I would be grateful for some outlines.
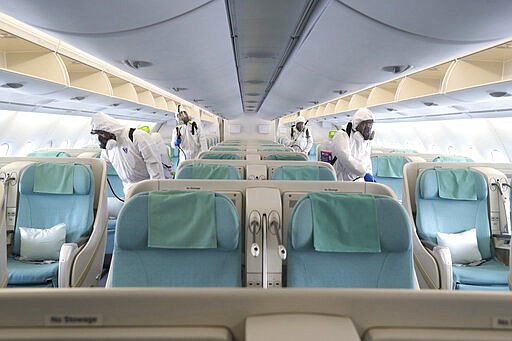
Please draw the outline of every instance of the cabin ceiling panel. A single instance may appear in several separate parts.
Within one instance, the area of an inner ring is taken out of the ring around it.
[[[287,101],[282,99],[285,94],[296,103],[306,103],[315,97],[320,103],[338,97],[333,91],[338,89],[354,91],[398,76],[384,71],[382,67],[390,65],[413,65],[411,71],[422,69],[458,54],[464,54],[485,45],[481,42],[473,44],[453,44],[447,45],[445,41],[438,39],[425,38],[392,28],[365,16],[354,12],[349,8],[338,2],[331,2],[285,69],[274,87],[274,93],[268,97],[263,111],[274,109],[276,113],[294,111],[296,107],[283,107]],[[445,27],[451,27],[454,23],[445,20]],[[362,56],[354,51],[366,51],[366,55]]]
[[[13,1],[2,1],[2,12],[22,20],[28,24],[44,30],[66,35],[99,35],[120,33],[126,31],[136,30],[146,27],[158,25],[176,18],[207,4],[213,0],[172,0],[172,6],[169,6],[169,0],[153,0],[149,1],[129,0],[116,1],[94,0],[80,1],[58,0],[45,1],[35,0],[15,0]],[[77,18],[84,18],[78,21]]]
[[[62,40],[119,68],[172,93],[174,88],[187,88],[175,94],[192,103],[198,99],[205,100],[197,104],[215,108],[219,112],[238,113],[242,111],[235,64],[230,37],[230,32],[223,1],[171,1],[164,0],[144,2],[128,1],[119,2],[95,1],[97,6],[87,2],[54,1],[59,9],[55,10],[54,6],[41,6],[38,1],[24,1],[14,6],[14,1],[0,4],[0,10],[30,24],[35,25]],[[78,23],[74,26],[61,16],[67,16],[77,21],[75,14],[81,10],[88,14],[82,24]],[[132,69],[122,62],[126,60],[143,61],[151,62],[151,66]],[[35,12],[40,7],[47,8],[39,12]],[[102,26],[102,20],[111,22]],[[105,18],[103,13],[108,13],[110,18]],[[27,13],[38,13],[31,16]]]
[[[96,0],[80,1],[58,0],[1,0],[0,11],[45,31],[49,34],[148,82],[227,119],[238,117],[245,110],[249,117],[272,119],[337,98],[336,90],[345,90],[351,93],[452,59],[498,43],[512,35],[512,2],[508,0],[481,1],[451,0],[410,1],[406,0],[155,0],[143,2],[132,0]],[[432,96],[440,107],[476,100],[487,102],[488,91],[509,91],[508,86],[496,86],[484,91],[467,89],[442,97]],[[49,82],[33,83],[28,79],[19,92],[40,95],[58,93]],[[396,103],[397,110],[414,109],[423,112],[430,109],[423,103],[429,100],[429,96]],[[37,45],[4,39],[4,54],[33,49]],[[381,67],[407,64],[414,67],[401,75],[383,71]],[[488,59],[509,60],[510,51],[501,51],[503,56],[474,55],[473,59]],[[151,62],[151,66],[132,68],[126,65],[125,60]],[[280,63],[289,50],[291,40],[298,42],[282,69]],[[400,113],[386,112],[386,118],[406,116]],[[0,100],[8,99],[7,93],[0,88]],[[280,69],[281,73],[275,82],[270,82]],[[123,106],[115,108],[116,115],[122,112]],[[432,108],[431,112],[437,114],[440,109]],[[125,115],[132,115],[131,106]]]
[[[341,4],[356,11],[370,19],[378,22],[397,30],[404,31],[422,37],[448,41],[454,43],[491,41],[509,38],[509,33],[512,29],[512,22],[509,17],[512,12],[512,2],[508,0],[478,1],[456,0],[432,0],[426,1],[392,0],[383,1],[379,0],[335,0]]]

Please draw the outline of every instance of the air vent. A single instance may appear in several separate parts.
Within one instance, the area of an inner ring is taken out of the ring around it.
[[[258,103],[258,101],[254,100],[247,100],[244,102],[249,103]]]
[[[429,107],[432,106],[438,106],[438,104],[433,102],[423,102],[424,105]]]
[[[86,97],[84,96],[77,96],[72,98],[71,99],[71,100],[80,101],[84,100]]]
[[[123,60],[123,62],[124,64],[133,69],[137,69],[150,66],[152,65],[152,63],[147,61],[137,60],[132,60],[127,59]]]
[[[266,83],[264,81],[260,80],[248,80],[243,82],[245,83],[254,85]]]
[[[203,99],[193,99],[193,102],[197,103],[199,102],[206,101]]]
[[[172,89],[176,92],[178,92],[188,90],[188,88],[182,87],[173,87]]]
[[[246,96],[260,96],[260,93],[246,93]]]
[[[391,108],[386,108],[386,110],[392,112],[397,111],[397,109],[393,108],[389,107]]]
[[[393,66],[388,66],[382,67],[382,70],[388,72],[390,72],[396,74],[402,73],[411,68],[411,65],[391,65]]]
[[[499,97],[503,97],[510,96],[510,94],[506,92],[498,91],[494,92],[489,93],[490,96],[498,98]]]
[[[20,83],[4,83],[6,84],[2,84],[1,87],[5,88],[9,88],[16,89],[23,87],[24,85]]]
[[[114,103],[109,106],[111,106],[116,107],[120,105],[120,103]]]
[[[316,100],[312,100],[314,101],[310,101],[307,103],[311,103],[315,105],[316,105],[320,102]]]
[[[342,95],[348,92],[348,90],[338,89],[340,90],[333,90],[333,92],[339,94],[337,95]]]

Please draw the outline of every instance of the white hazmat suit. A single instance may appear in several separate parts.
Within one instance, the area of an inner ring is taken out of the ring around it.
[[[204,138],[202,137],[199,125],[191,120],[186,123],[180,122],[174,130],[172,135],[171,146],[179,149],[179,163],[187,159],[188,160],[197,158],[200,152],[206,150],[206,143]],[[178,138],[182,141],[179,147],[175,145]]]
[[[305,117],[299,116],[295,122],[295,126],[292,126],[291,136],[291,140],[288,145],[296,152],[304,152],[308,155],[312,147],[313,143],[313,139],[309,129],[304,126],[303,131],[299,131],[297,127],[298,123],[306,124]]]
[[[374,117],[372,112],[365,108],[361,108],[354,115],[351,122],[352,123],[350,135],[344,130],[338,130],[334,136],[332,142],[332,147],[333,157],[337,158],[334,165],[337,175],[337,179],[341,181],[353,181],[359,179],[363,180],[366,173],[372,174],[371,155],[371,139],[365,139],[361,133],[356,129],[361,122],[371,120],[373,121]]]
[[[164,179],[162,164],[160,160],[160,155],[156,155],[154,146],[155,142],[153,138],[146,132],[139,130],[133,129],[133,142],[130,138],[129,134],[131,129],[122,125],[118,121],[103,113],[97,113],[92,116],[91,127],[92,132],[97,131],[103,131],[111,133],[115,135],[115,140],[109,139],[106,145],[106,148],[101,151],[101,158],[103,159],[115,169],[123,184],[124,194],[128,193],[129,188],[134,184],[145,179]]]

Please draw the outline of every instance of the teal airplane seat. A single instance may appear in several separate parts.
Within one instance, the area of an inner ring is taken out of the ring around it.
[[[8,259],[8,286],[25,287],[41,286],[46,287],[54,287],[58,286],[59,252],[63,242],[70,243],[78,243],[91,234],[94,217],[93,207],[94,201],[94,178],[89,166],[78,164],[56,163],[37,163],[28,167],[21,175],[19,183],[19,199],[14,240]],[[64,230],[57,228],[65,224]]]
[[[403,184],[403,166],[410,161],[402,155],[383,155],[381,156],[372,156],[371,158],[373,174],[376,182],[384,184],[390,187],[395,193],[400,201],[402,200]]]
[[[263,157],[264,160],[283,160],[302,161],[308,161],[308,157],[304,154],[300,153],[289,153],[283,152],[281,153],[272,153]]]
[[[336,181],[336,174],[332,172],[329,168],[316,165],[308,166],[304,166],[280,166],[275,169],[272,173],[271,180],[315,180],[332,181]]]
[[[365,194],[331,193],[310,193],[301,199],[293,209],[288,230],[288,246],[287,287],[378,288],[414,288],[416,281],[413,264],[413,252],[410,221],[404,208],[394,199],[384,196]]]
[[[184,167],[180,169],[176,175],[176,179],[226,179],[239,180],[241,179],[239,171],[233,166],[229,165],[217,164],[213,164],[198,163],[194,164],[189,164]]]
[[[415,194],[416,198],[416,221],[417,233],[421,240],[432,245],[446,246],[450,251],[453,267],[453,289],[470,290],[508,290],[507,279],[508,267],[496,260],[492,243],[489,223],[487,198],[488,194],[486,182],[482,175],[470,169],[433,168],[424,170],[418,177]],[[485,262],[480,264],[482,258]]]
[[[118,218],[116,237],[110,275],[112,287],[240,287],[242,282],[241,273],[241,233],[238,214],[232,201],[222,194],[206,191],[162,191],[139,193],[128,200],[123,207]]]
[[[200,154],[200,159],[224,159],[239,160],[243,158],[239,155],[235,153],[225,152],[205,152]]]

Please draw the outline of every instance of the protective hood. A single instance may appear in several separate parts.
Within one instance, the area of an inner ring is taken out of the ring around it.
[[[91,130],[101,130],[109,132],[119,136],[125,127],[115,119],[103,113],[99,112],[92,116],[91,125]]]
[[[352,119],[352,129],[355,130],[358,125],[363,121],[370,120],[374,120],[374,116],[372,112],[368,109],[364,108],[360,108],[354,115]]]
[[[300,122],[305,123],[306,121],[306,120],[303,116],[299,116],[296,120],[295,123],[299,123]]]

